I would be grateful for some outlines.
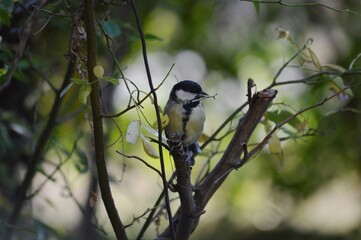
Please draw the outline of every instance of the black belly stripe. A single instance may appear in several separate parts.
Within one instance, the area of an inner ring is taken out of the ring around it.
[[[186,138],[186,127],[193,109],[194,108],[199,105],[200,101],[194,101],[192,102],[191,102],[183,104],[183,108],[185,111],[185,112],[184,116],[182,120],[183,124],[183,131],[184,133],[182,137],[182,140]]]
[[[190,115],[192,111],[192,108],[186,109],[184,105],[183,106],[183,107],[185,111],[185,113],[182,119],[183,127],[183,133],[184,133],[182,137],[182,140],[186,138],[186,127],[188,122],[190,118]]]

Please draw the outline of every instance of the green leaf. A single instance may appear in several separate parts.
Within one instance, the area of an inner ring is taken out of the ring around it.
[[[71,87],[74,83],[75,82],[73,82],[69,84],[61,91],[60,96],[61,99],[65,94]]]
[[[146,40],[155,41],[162,41],[164,40],[155,35],[151,34],[145,34],[144,37]]]
[[[108,21],[102,23],[102,26],[105,32],[108,36],[114,38],[112,37],[117,37],[119,36],[121,32],[120,28],[113,20],[109,19]]]
[[[104,68],[100,65],[96,65],[93,70],[94,75],[98,78],[102,78],[104,74]]]
[[[118,78],[108,77],[102,77],[104,78],[100,78],[103,80],[109,82],[114,85],[119,85],[119,79]]]
[[[258,16],[259,16],[260,10],[260,3],[258,2],[253,2],[253,6],[257,15]]]
[[[4,66],[6,67],[0,68],[0,77],[7,74],[8,70],[8,66]]]
[[[77,148],[75,149],[76,157],[74,159],[74,164],[79,173],[86,173],[88,171],[89,167],[87,157],[85,153],[81,150]]]
[[[86,104],[87,100],[88,97],[91,92],[92,88],[90,84],[86,84],[88,85],[82,85],[80,86],[79,99],[81,103]]]
[[[71,81],[79,85],[83,86],[84,85],[88,85],[89,84],[88,80],[85,79],[71,78]]]
[[[0,23],[6,25],[6,26],[10,26],[11,22],[11,16],[10,12],[8,12],[2,8],[0,8]]]
[[[266,117],[269,120],[275,123],[279,123],[290,117],[294,115],[295,114],[285,110],[283,110],[279,111],[267,112]],[[298,117],[296,117],[294,118],[287,123],[296,129],[298,129],[298,128],[302,122],[301,121]]]

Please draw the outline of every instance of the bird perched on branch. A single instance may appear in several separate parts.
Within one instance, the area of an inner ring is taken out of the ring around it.
[[[202,134],[205,120],[205,111],[201,100],[211,97],[207,93],[203,92],[201,86],[195,82],[190,80],[184,80],[174,85],[170,93],[169,99],[163,112],[168,115],[169,121],[168,125],[165,128],[165,132],[168,139],[176,134],[180,138],[184,148],[186,156],[185,157],[186,161],[193,165],[194,165],[194,155],[201,152],[198,142],[197,142]]]

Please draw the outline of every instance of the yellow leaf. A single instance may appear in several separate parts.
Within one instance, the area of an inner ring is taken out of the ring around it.
[[[139,136],[139,132],[138,121],[132,121],[128,126],[126,136],[126,141],[132,144],[136,144],[138,140]]]
[[[307,48],[310,55],[310,57],[312,61],[312,62],[317,69],[320,70],[321,70],[322,67],[315,53],[309,48]]]
[[[199,142],[204,142],[209,139],[209,136],[204,133],[203,132],[198,141]]]
[[[165,114],[161,116],[161,124],[163,130],[169,123],[169,118],[167,114]],[[158,129],[158,125],[156,120],[153,124],[153,128],[156,129]]]
[[[162,117],[161,122],[162,128],[166,127],[169,123],[169,118],[167,114],[164,114]]]
[[[94,75],[98,78],[102,78],[104,74],[104,68],[100,65],[98,65],[94,67],[93,71]]]
[[[282,152],[282,149],[280,141],[276,134],[273,134],[269,140],[268,143],[269,149],[272,154],[278,154]]]
[[[79,99],[81,103],[86,104],[87,100],[88,97],[91,92],[92,88],[90,84],[85,84],[87,85],[82,85],[80,86],[79,95]]]
[[[154,147],[148,139],[141,134],[141,136],[140,134],[142,140],[143,146],[144,149],[148,156],[152,157],[153,158],[159,158],[159,154],[158,153]]]

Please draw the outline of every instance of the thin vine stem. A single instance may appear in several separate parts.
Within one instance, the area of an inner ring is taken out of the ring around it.
[[[175,239],[175,233],[173,223],[172,212],[171,212],[169,196],[168,191],[168,185],[166,175],[164,160],[163,154],[162,139],[162,128],[161,117],[160,112],[158,106],[157,94],[154,88],[149,66],[146,47],[146,43],[141,23],[137,8],[134,0],[130,0],[133,11],[137,25],[137,26],[141,41],[143,57],[149,85],[151,93],[153,97],[155,112],[156,112],[158,131],[158,145],[160,160],[161,170],[162,176],[162,180],[166,205],[166,209],[168,217],[171,234],[172,239]]]

